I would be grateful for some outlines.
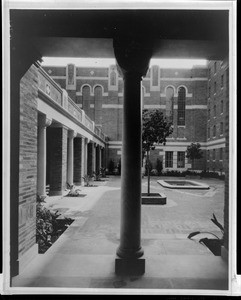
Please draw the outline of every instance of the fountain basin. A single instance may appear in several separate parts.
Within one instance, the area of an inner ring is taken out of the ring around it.
[[[208,189],[210,188],[209,185],[191,180],[158,180],[157,182],[161,185],[166,188],[173,189]]]

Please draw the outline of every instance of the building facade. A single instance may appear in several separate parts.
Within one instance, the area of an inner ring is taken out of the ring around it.
[[[190,69],[163,69],[156,65],[151,66],[147,74],[142,81],[142,108],[147,109],[161,109],[166,118],[173,123],[173,134],[167,138],[167,145],[157,145],[150,155],[153,168],[155,168],[157,159],[162,160],[163,170],[174,170],[183,171],[193,167],[193,169],[199,171],[203,170],[219,172],[223,173],[225,139],[224,132],[224,123],[228,100],[228,63],[217,61],[210,61],[208,66],[194,66]],[[66,90],[69,96],[103,131],[108,136],[106,168],[112,160],[116,166],[121,160],[123,104],[123,81],[116,65],[112,65],[108,68],[92,67],[80,67],[73,64],[61,67],[44,66],[44,69],[53,80]],[[204,155],[201,159],[195,161],[194,167],[186,157],[186,148],[193,142],[199,142]]]

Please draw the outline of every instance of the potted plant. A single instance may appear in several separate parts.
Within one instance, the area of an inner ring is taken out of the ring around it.
[[[224,230],[223,226],[219,223],[214,213],[213,214],[213,218],[211,218],[211,220],[220,230],[222,234],[222,237],[220,238],[215,234],[211,232],[203,232],[199,231],[193,232],[187,237],[190,239],[199,234],[207,234],[212,236],[212,238],[206,238],[208,237],[202,238],[198,242],[203,244],[216,256],[220,256],[221,254],[221,248],[223,244],[223,238]]]
[[[144,109],[143,112],[142,138],[142,146],[143,158],[146,156],[147,179],[147,193],[142,193],[142,204],[166,204],[166,196],[162,194],[158,193],[150,193],[150,151],[155,149],[157,144],[161,144],[165,145],[166,141],[166,137],[168,137],[173,131],[171,123],[166,121],[160,109],[154,110],[148,110]]]

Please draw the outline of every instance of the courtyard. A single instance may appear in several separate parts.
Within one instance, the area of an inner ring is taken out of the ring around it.
[[[205,246],[199,243],[199,239],[209,235],[201,234],[191,240],[187,238],[190,233],[196,231],[209,231],[221,237],[221,232],[211,221],[212,214],[215,214],[220,223],[223,223],[224,189],[224,181],[216,179],[199,179],[198,182],[205,183],[210,186],[210,190],[173,190],[163,187],[157,183],[157,179],[173,179],[173,177],[151,177],[151,192],[161,192],[167,196],[167,205],[142,205],[141,237],[146,261],[146,271],[144,276],[116,276],[114,270],[115,253],[119,243],[120,233],[120,191],[121,181],[119,176],[109,176],[105,181],[95,182],[95,187],[78,187],[86,197],[67,197],[68,190],[63,196],[51,196],[46,199],[46,207],[61,212],[64,216],[73,218],[74,222],[69,227],[49,249],[45,254],[39,254],[22,273],[13,279],[13,287],[36,287],[47,288],[51,287],[84,288],[109,289],[171,289],[224,290],[228,288],[227,281],[228,266],[220,256],[216,256]],[[148,179],[144,178],[142,182],[142,192],[146,192]]]

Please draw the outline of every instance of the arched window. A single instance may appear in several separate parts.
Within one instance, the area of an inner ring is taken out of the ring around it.
[[[90,91],[91,93],[90,88],[90,86],[88,85],[84,85],[82,88],[82,99],[83,101],[82,106],[83,110],[87,113],[87,115],[89,114],[90,104],[90,98],[91,100]]]
[[[167,87],[166,92],[166,116],[172,123],[173,119],[173,112],[174,96],[174,89],[171,87]]]
[[[186,91],[184,87],[180,87],[178,90],[178,114],[177,125],[185,125],[185,105],[186,95]]]

